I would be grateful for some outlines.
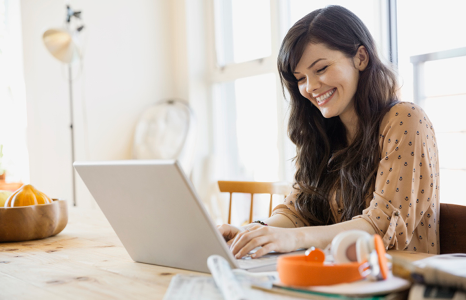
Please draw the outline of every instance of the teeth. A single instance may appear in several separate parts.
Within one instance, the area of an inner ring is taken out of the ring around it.
[[[320,103],[324,101],[329,97],[335,92],[335,89],[332,90],[319,97],[316,97],[316,100]]]

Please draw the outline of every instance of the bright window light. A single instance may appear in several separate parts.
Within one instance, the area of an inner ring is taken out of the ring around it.
[[[263,181],[279,181],[279,158],[277,140],[278,130],[277,114],[276,79],[274,74],[265,74],[263,75],[240,78],[236,80],[215,85],[213,103],[214,129],[215,176],[217,180]],[[249,212],[250,194],[235,194],[232,209],[232,224],[239,225],[248,220]],[[269,195],[254,195],[254,219],[260,219],[268,217]],[[224,193],[222,200],[228,204],[228,195]]]
[[[440,202],[449,203],[466,205],[466,196],[462,190],[466,177],[466,120],[463,115],[466,108],[466,91],[464,71],[466,67],[466,56],[453,58],[424,62],[423,82],[425,99],[421,102],[423,107],[433,124],[436,132],[439,155],[441,181],[440,186]],[[398,1],[398,39],[399,71],[401,86],[401,98],[405,101],[414,101],[413,90],[413,64],[409,61],[412,56],[466,47],[466,38],[462,31],[466,26],[466,20],[462,2],[450,0],[440,1]],[[415,11],[415,19],[412,18]]]
[[[24,84],[21,69],[18,63],[21,59],[22,52],[18,49],[18,45],[12,41],[17,40],[17,36],[12,35],[19,34],[19,30],[11,32],[14,24],[8,24],[8,11],[6,11],[5,1],[0,0],[0,145],[3,145],[3,155],[0,168],[5,170],[6,182],[22,182],[27,183],[29,180],[28,157],[26,142],[26,108],[24,90]]]
[[[277,113],[275,79],[274,73],[256,76],[237,79],[233,82],[218,84],[214,91],[214,146],[217,159],[216,165],[218,177],[224,180],[278,181],[278,171],[277,120]]]
[[[234,63],[239,63],[267,57],[271,55],[271,33],[270,4],[270,0],[217,0],[215,3],[215,20],[217,56],[218,64],[222,66]]]
[[[278,175],[277,121],[276,99],[275,78],[274,74],[267,74],[258,76],[243,78],[235,81],[235,89],[237,113],[236,123],[239,155],[245,169],[245,173],[255,181],[278,181]]]
[[[381,26],[379,1],[369,0],[347,1],[349,0],[336,0],[332,1],[328,0],[315,0],[311,1],[307,0],[289,0],[290,4],[290,21],[289,28],[296,22],[303,17],[316,9],[323,8],[329,5],[340,5],[350,10],[360,18],[368,28],[372,35],[379,49],[381,48]]]

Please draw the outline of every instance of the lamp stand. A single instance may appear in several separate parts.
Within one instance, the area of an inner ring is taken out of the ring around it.
[[[70,119],[71,141],[71,161],[72,159],[71,167],[72,175],[72,179],[73,199],[72,197],[73,206],[76,206],[76,197],[75,176],[75,171],[73,166],[74,160],[75,162],[74,147],[74,132],[73,123],[74,125],[73,116],[73,102],[72,81],[72,70],[71,63],[69,63],[68,66],[68,73],[69,89],[70,111]]]
[[[68,4],[66,7],[66,30],[60,29],[50,29],[44,32],[42,38],[47,50],[57,59],[63,63],[67,64],[68,70],[69,97],[70,113],[71,146],[71,154],[72,190],[73,188],[72,200],[73,206],[76,206],[76,188],[75,171],[73,165],[75,160],[74,137],[73,92],[72,68],[71,64],[75,61],[78,56],[81,58],[79,51],[73,40],[73,35],[83,30],[84,26],[81,20],[81,11],[74,11]],[[71,21],[72,19],[78,22],[73,30],[71,30]]]

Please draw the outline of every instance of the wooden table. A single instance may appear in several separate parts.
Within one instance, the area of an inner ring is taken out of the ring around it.
[[[176,274],[204,274],[189,271],[134,262],[127,253],[117,236],[100,210],[85,210],[72,207],[69,211],[69,222],[66,228],[56,236],[40,240],[14,243],[0,243],[0,299],[152,299],[162,299],[167,289],[171,279]]]
[[[70,208],[69,213],[69,222],[66,228],[56,236],[40,240],[14,243],[0,243],[0,299],[154,299],[162,299],[167,289],[171,279],[176,274],[206,274],[189,271],[134,262],[129,256],[106,219],[99,209],[89,210]],[[409,261],[420,259],[431,256],[427,254],[396,251],[391,253],[395,261],[402,265]]]

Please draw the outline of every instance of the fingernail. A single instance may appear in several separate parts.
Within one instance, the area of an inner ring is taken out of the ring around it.
[[[256,257],[256,254],[252,254],[251,257],[254,258]]]

